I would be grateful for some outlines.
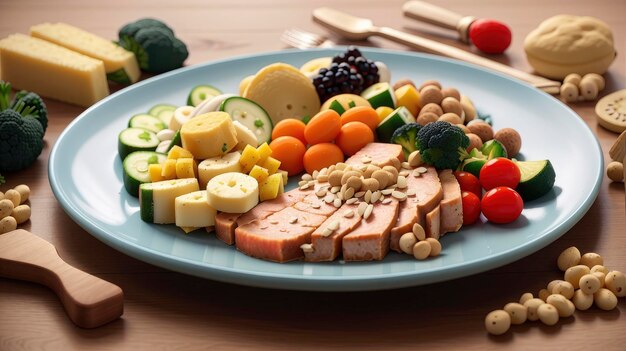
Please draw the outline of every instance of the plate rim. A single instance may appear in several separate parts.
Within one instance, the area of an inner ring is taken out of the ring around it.
[[[67,125],[57,139],[49,155],[48,170],[48,179],[54,195],[67,215],[90,235],[118,251],[137,259],[169,270],[213,280],[236,284],[276,289],[315,291],[354,291],[383,290],[429,284],[460,278],[500,267],[525,257],[547,246],[563,235],[581,220],[591,207],[597,198],[602,181],[604,159],[599,141],[588,125],[572,110],[556,98],[554,102],[561,104],[575,119],[576,123],[583,127],[594,139],[600,165],[596,173],[595,182],[588,197],[555,227],[549,233],[529,241],[523,244],[484,258],[461,262],[420,272],[419,282],[406,282],[412,275],[405,272],[384,273],[365,276],[326,276],[322,279],[314,275],[302,275],[294,276],[270,272],[250,271],[207,263],[201,264],[183,257],[174,257],[117,237],[109,233],[97,223],[94,223],[80,214],[81,210],[66,197],[55,174],[56,159],[59,147],[76,124],[102,105],[130,90],[139,89],[145,86],[184,72],[231,61],[304,52],[331,52],[343,50],[346,46],[339,46],[332,48],[319,48],[306,50],[292,49],[269,51],[233,56],[184,67],[149,78],[124,88],[99,101],[84,111]],[[358,47],[363,52],[405,56],[409,56],[463,66],[505,79],[541,94],[549,95],[527,83],[492,70],[466,62],[430,54],[407,51],[365,47]],[[245,281],[240,280],[241,276],[245,276]]]

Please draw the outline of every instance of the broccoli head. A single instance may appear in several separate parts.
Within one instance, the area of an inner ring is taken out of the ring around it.
[[[417,150],[416,142],[418,133],[421,128],[421,125],[414,123],[409,123],[395,130],[390,140],[392,143],[401,145],[405,158],[408,159],[408,157],[413,151]]]
[[[22,90],[22,91],[16,93],[13,101],[11,104],[11,108],[15,107],[19,101],[23,102],[25,107],[32,107],[31,115],[37,119],[42,126],[45,134],[48,122],[46,106],[41,97],[35,93]]]
[[[10,84],[0,81],[0,171],[18,171],[32,164],[40,154],[43,148],[43,137],[44,133],[42,125],[32,115],[33,107],[25,107],[24,101],[19,101],[13,108],[9,108],[9,97],[11,90]]]
[[[469,145],[469,139],[460,128],[444,121],[437,121],[426,124],[418,131],[417,136],[416,144],[424,162],[432,165],[438,169],[456,169],[463,159],[468,157],[466,149]]]
[[[175,36],[172,30],[160,21],[152,19],[143,19],[124,26],[119,33],[119,44],[126,49],[135,53],[140,67],[144,71],[156,73],[160,73],[181,67],[188,56],[188,51],[186,45]]]

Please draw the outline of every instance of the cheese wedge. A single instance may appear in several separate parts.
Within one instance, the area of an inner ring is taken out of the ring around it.
[[[207,190],[201,190],[176,197],[175,202],[175,214],[176,226],[181,227],[184,231],[187,228],[197,228],[213,226],[215,223],[216,210],[207,202]]]
[[[117,45],[111,41],[73,26],[63,23],[44,23],[30,27],[30,32],[31,36],[48,41],[93,58],[103,61],[107,77],[112,81],[123,84],[134,83],[139,80],[141,72],[136,58],[134,54]]]
[[[11,82],[16,89],[22,89],[35,92],[43,96],[87,107],[108,95],[109,91],[103,62],[86,56],[49,42],[21,34],[14,34],[0,41],[0,65],[1,79]]]
[[[183,179],[167,180],[151,183],[144,183],[140,185],[139,195],[140,211],[141,220],[151,223],[167,224],[174,223],[176,219],[175,214],[175,199],[179,196],[193,192],[199,191],[198,183],[196,178],[187,178]]]

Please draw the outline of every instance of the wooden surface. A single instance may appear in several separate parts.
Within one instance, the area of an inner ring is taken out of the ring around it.
[[[68,319],[56,296],[44,286],[0,278],[0,350],[40,349],[63,350],[78,349],[85,350],[200,349],[223,350],[260,349],[274,350],[313,349],[373,350],[404,349],[451,349],[480,350],[502,348],[522,350],[537,349],[580,349],[625,350],[626,302],[620,298],[618,309],[608,312],[592,309],[561,321],[556,326],[546,327],[537,322],[516,326],[505,336],[491,337],[484,332],[483,321],[487,313],[517,299],[525,291],[536,293],[550,281],[561,277],[555,266],[556,257],[564,248],[575,245],[584,252],[600,252],[609,267],[626,272],[626,231],[624,185],[611,183],[604,177],[598,198],[585,217],[559,240],[529,257],[486,273],[440,284],[389,291],[357,293],[314,293],[266,290],[213,282],[163,270],[128,257],[99,242],[70,220],[52,194],[47,177],[48,155],[59,134],[83,109],[46,99],[50,115],[45,149],[35,164],[23,172],[4,174],[8,181],[0,190],[22,183],[30,184],[33,214],[30,222],[21,226],[54,244],[65,262],[118,285],[125,293],[125,311],[123,318],[100,328],[89,330],[78,328]],[[458,45],[451,33],[402,18],[401,1],[362,0],[336,1],[243,0],[219,1],[186,0],[168,1],[143,0],[139,1],[20,0],[0,2],[0,38],[15,32],[27,33],[29,26],[46,21],[64,21],[113,39],[119,26],[143,16],[157,16],[170,24],[188,45],[191,53],[187,65],[220,58],[285,48],[278,38],[284,29],[295,27],[324,32],[310,20],[310,11],[317,6],[330,6],[375,20],[375,24],[386,25]],[[612,26],[619,55],[607,74],[607,87],[604,94],[626,87],[626,2],[615,0],[577,1],[543,0],[509,1],[487,0],[431,0],[465,15],[496,18],[510,25],[514,34],[512,46],[498,61],[529,71],[522,49],[523,37],[544,19],[558,13],[586,14],[601,18]],[[592,102],[571,105],[597,135],[608,163],[608,151],[617,135],[600,128],[595,121]],[[401,46],[376,38],[359,44],[406,50]],[[585,172],[583,159],[580,172]]]

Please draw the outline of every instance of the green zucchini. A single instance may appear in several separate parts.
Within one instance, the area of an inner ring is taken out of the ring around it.
[[[529,161],[521,161],[513,160],[520,170],[521,178],[516,190],[522,197],[526,201],[530,201],[538,198],[549,192],[554,186],[556,175],[554,168],[549,160]]]
[[[271,136],[273,128],[273,124],[271,119],[267,112],[259,105],[251,100],[241,97],[230,97],[222,102],[219,110],[228,113],[234,121],[238,121],[253,132],[257,138],[259,144],[271,141]]]
[[[182,142],[180,132],[180,130],[177,130],[174,135],[172,139],[171,138],[170,143],[166,151],[167,152],[169,152],[174,146],[178,146],[182,147]]]
[[[379,124],[376,129],[376,133],[380,142],[389,143],[391,139],[394,132],[399,128],[407,124],[411,123],[415,123],[415,119],[406,107],[402,106],[396,109],[383,120]]]
[[[167,126],[169,127],[170,122],[174,115],[175,111],[176,110],[163,110],[161,111],[160,111],[157,117]]]
[[[341,115],[346,111],[345,109],[339,101],[335,100],[333,100],[328,108],[334,110],[340,115]],[[353,102],[352,102],[353,104],[355,103]]]
[[[218,89],[212,86],[208,85],[198,85],[191,90],[188,96],[187,105],[192,106],[197,106],[206,99],[210,99],[223,93]]]
[[[177,108],[177,106],[169,104],[158,104],[154,106],[147,113],[153,116],[158,117],[159,113],[166,110],[173,111]]]
[[[375,109],[381,106],[387,106],[392,108],[396,108],[396,99],[395,94],[392,88],[389,83],[385,82],[382,82],[374,84],[361,93],[361,96],[367,100],[371,105]]]
[[[506,149],[502,143],[495,139],[493,139],[488,141],[483,144],[481,150],[482,154],[486,156],[489,161],[494,158],[501,157],[507,158],[508,157]]]
[[[135,151],[126,156],[123,161],[123,181],[126,191],[131,195],[136,197],[138,196],[139,188],[141,184],[150,182],[150,176],[148,170],[150,164],[166,162],[167,155],[150,151]]]
[[[128,154],[135,151],[154,151],[159,144],[159,140],[155,133],[142,128],[138,128],[130,127],[132,128],[127,128],[121,131],[118,136],[118,153],[121,159],[125,159]]]
[[[156,133],[164,129],[168,126],[160,119],[154,116],[147,114],[137,114],[130,118],[128,125],[128,127],[141,128],[145,129],[152,132]]]

